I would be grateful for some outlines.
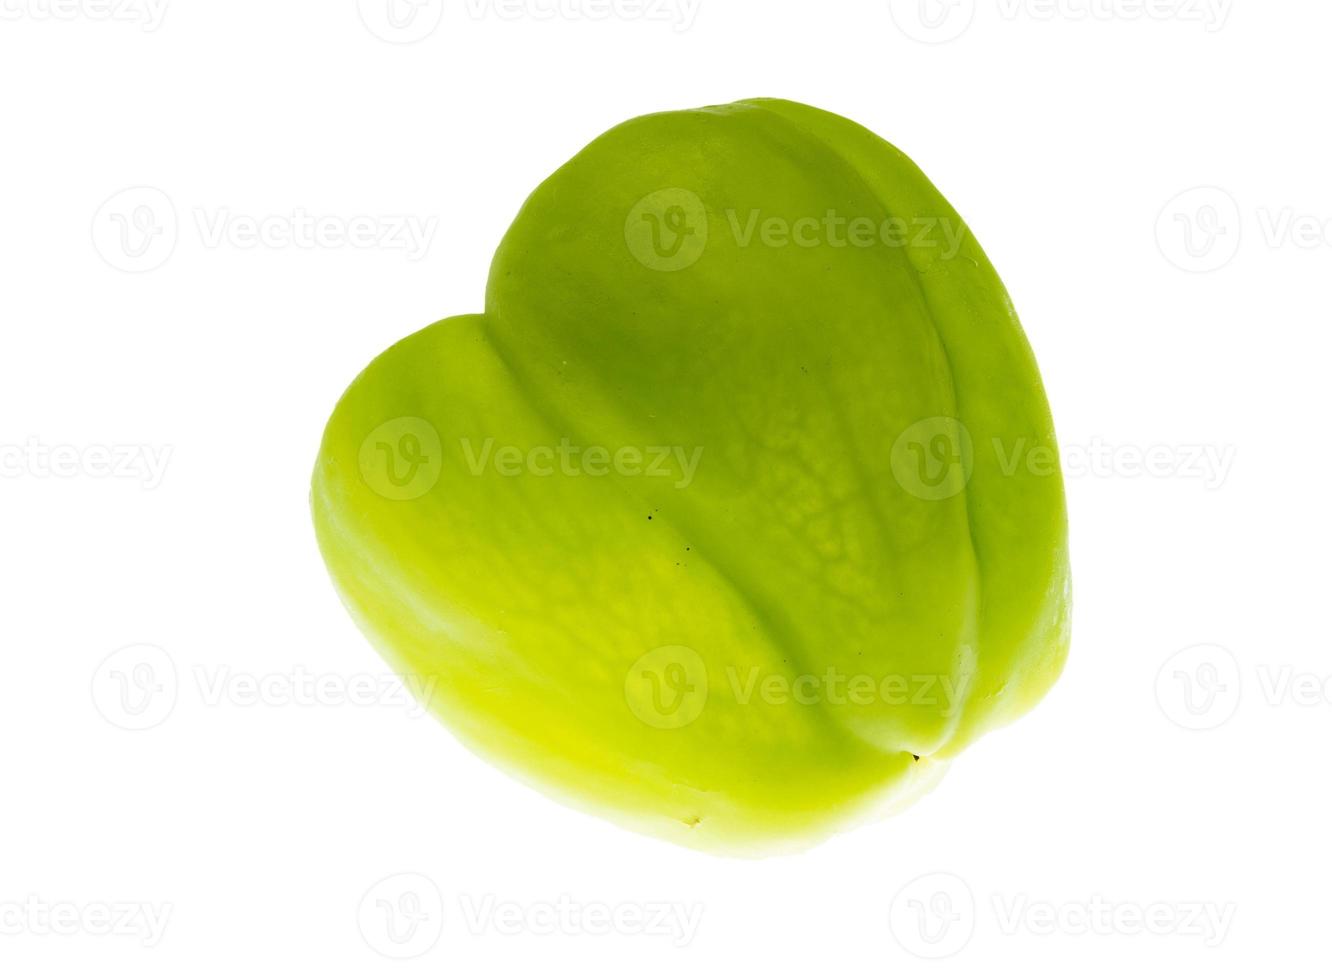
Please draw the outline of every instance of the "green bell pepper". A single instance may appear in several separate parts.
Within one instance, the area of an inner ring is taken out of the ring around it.
[[[799,847],[918,795],[971,740],[1030,709],[1058,677],[1069,642],[1069,584],[1065,508],[1053,427],[1036,365],[1003,285],[955,211],[903,153],[852,121],[792,101],[758,100],[632,119],[597,139],[532,193],[493,258],[484,314],[448,318],[406,338],[375,359],[345,392],[327,425],[313,478],[312,510],[320,548],[346,606],[381,654],[431,692],[431,707],[469,747],[549,794],[634,828],[702,849],[751,854]]]

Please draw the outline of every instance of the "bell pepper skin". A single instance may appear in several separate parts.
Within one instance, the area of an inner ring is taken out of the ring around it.
[[[402,340],[372,362],[343,395],[328,424],[315,468],[311,505],[320,549],[346,606],[381,654],[430,693],[430,706],[471,749],[550,795],[629,827],[705,850],[752,855],[799,848],[916,797],[970,741],[1032,708],[1058,677],[1069,645],[1068,529],[1053,426],[1036,365],[1003,284],[955,211],[903,153],[848,119],[789,101],[759,100],[633,119],[598,138],[533,192],[496,251],[483,314],[448,318]]]

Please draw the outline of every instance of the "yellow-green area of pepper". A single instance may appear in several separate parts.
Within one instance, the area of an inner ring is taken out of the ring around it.
[[[800,847],[920,793],[965,744],[1029,709],[1058,677],[1069,643],[1069,581],[1063,489],[1057,470],[1020,464],[1034,452],[1054,453],[1054,429],[1035,362],[1002,283],[957,214],[903,153],[851,121],[798,103],[761,100],[633,119],[597,139],[532,193],[496,253],[483,314],[445,319],[389,348],[354,381],[331,416],[315,470],[312,503],[320,547],[345,604],[384,657],[430,692],[431,707],[469,746],[547,793],[631,827],[704,849],[751,855]]]

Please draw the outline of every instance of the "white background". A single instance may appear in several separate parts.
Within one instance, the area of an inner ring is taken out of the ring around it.
[[[1329,258],[1328,5],[1290,0],[958,0],[919,7],[916,0],[667,0],[665,22],[624,7],[518,5],[515,17],[482,0],[429,1],[395,32],[380,1],[203,3],[76,0],[0,0],[0,445],[0,606],[4,613],[0,724],[6,782],[0,814],[0,973],[7,977],[368,976],[432,977],[933,976],[1311,975],[1327,969],[1329,774],[1327,354]],[[1067,463],[1076,593],[1074,646],[1065,676],[1035,713],[968,750],[935,792],[906,813],[797,856],[756,862],[711,858],[630,834],[549,802],[475,759],[393,693],[338,704],[337,690],[387,672],[340,607],[315,548],[307,512],[307,483],[322,425],[339,392],[370,358],[402,335],[445,315],[480,310],[490,253],[527,192],[588,140],[632,115],[765,95],[808,101],[865,123],[911,154],[965,216],[1009,286],[1042,366]],[[432,228],[423,250],[273,239],[299,213],[379,228],[404,215]],[[611,934],[566,923],[569,908],[620,916]],[[165,470],[106,475],[100,446],[141,466],[166,459]],[[413,911],[416,931],[388,934],[385,907]],[[289,691],[303,676],[326,685],[318,704]],[[269,244],[245,239],[251,222],[267,222]]]

